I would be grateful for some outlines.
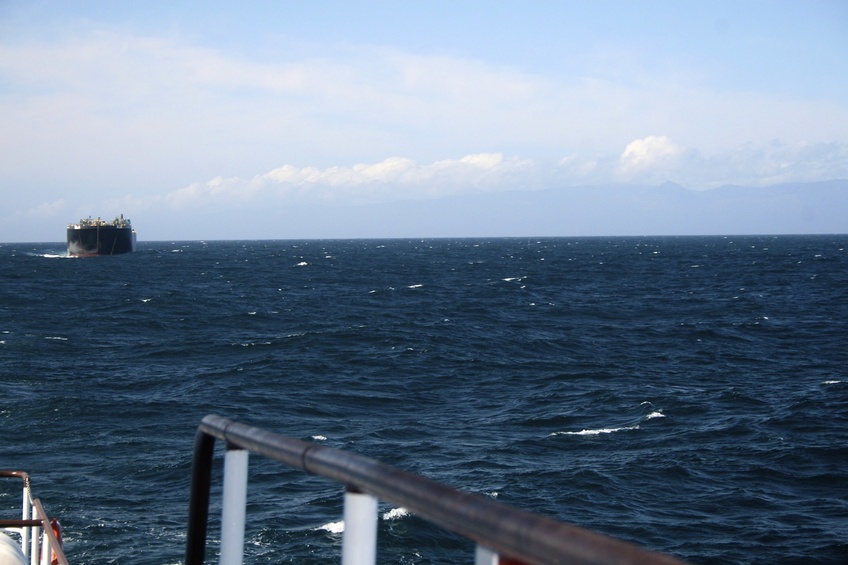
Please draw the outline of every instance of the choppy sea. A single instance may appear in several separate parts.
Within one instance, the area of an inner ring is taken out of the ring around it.
[[[183,560],[191,460],[196,427],[211,412],[291,436],[355,452],[449,484],[697,563],[848,563],[848,235],[822,236],[663,237],[527,239],[140,242],[137,253],[112,257],[68,258],[63,244],[0,244],[0,467],[28,470],[36,494],[64,526],[66,551],[73,564],[177,564]],[[341,487],[253,457],[251,463],[246,551],[248,563],[326,563],[340,561]],[[402,511],[381,507],[380,563],[472,563],[474,547]],[[3,491],[2,512],[13,515],[21,493]],[[210,532],[210,556],[218,539],[214,524]]]

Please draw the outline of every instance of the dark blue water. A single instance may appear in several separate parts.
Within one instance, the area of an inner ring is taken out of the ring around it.
[[[698,563],[848,563],[848,236],[760,237],[427,240],[419,241],[141,242],[135,255],[68,259],[61,244],[0,244],[0,382],[2,386],[0,467],[28,470],[46,507],[64,521],[67,554],[74,563],[176,564],[183,557],[190,467],[195,430],[202,416],[212,413],[375,458],[437,480]],[[248,563],[325,563],[339,560],[340,487],[252,458],[247,543]],[[472,545],[386,506],[380,532],[381,563],[472,563]],[[19,503],[17,492],[0,499],[9,508]]]

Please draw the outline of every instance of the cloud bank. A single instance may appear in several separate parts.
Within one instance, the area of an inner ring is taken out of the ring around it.
[[[324,171],[348,163],[377,164],[394,155],[426,163],[478,153],[500,153],[553,162],[579,154],[573,162],[586,174],[593,163],[628,156],[618,163],[622,179],[630,178],[664,150],[672,149],[663,158],[679,176],[688,160],[723,159],[743,145],[751,147],[742,157],[760,159],[756,152],[775,153],[772,142],[788,147],[841,140],[848,129],[848,109],[838,101],[796,98],[718,87],[685,68],[667,68],[648,73],[640,66],[618,68],[613,78],[592,68],[598,55],[591,51],[573,54],[574,75],[548,74],[444,55],[419,55],[388,47],[347,45],[316,51],[282,39],[265,57],[249,56],[191,44],[168,35],[147,36],[116,29],[97,27],[57,36],[53,41],[11,43],[0,46],[0,76],[6,84],[0,98],[4,127],[0,148],[7,157],[0,167],[0,177],[24,180],[35,175],[96,186],[116,178],[127,184],[188,184],[206,178],[253,175],[289,164],[296,167],[316,166]],[[704,170],[677,180],[693,186],[720,183],[718,179],[701,180]]]
[[[693,189],[702,190],[733,184],[755,186],[814,181],[820,178],[848,178],[848,146],[837,144],[800,144],[791,146],[775,143],[759,148],[745,146],[723,155],[705,156],[675,143],[666,136],[653,135],[631,141],[617,157],[590,157],[574,154],[553,162],[505,156],[501,153],[479,153],[422,164],[406,157],[391,157],[378,162],[324,168],[286,164],[250,178],[216,177],[204,183],[194,183],[171,192],[145,197],[133,197],[121,203],[139,209],[167,206],[176,209],[228,206],[245,207],[255,203],[281,205],[316,203],[344,205],[441,198],[454,195],[557,188],[609,183],[657,184],[687,178],[693,180],[693,170],[698,172]]]

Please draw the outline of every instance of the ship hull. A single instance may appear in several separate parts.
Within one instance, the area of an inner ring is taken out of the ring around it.
[[[97,226],[68,227],[67,232],[68,255],[112,255],[128,253],[135,251],[136,245],[136,232],[130,227],[123,227],[111,225],[101,225]]]

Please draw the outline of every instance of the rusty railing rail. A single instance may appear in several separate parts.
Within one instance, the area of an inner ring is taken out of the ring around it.
[[[373,565],[376,561],[377,499],[405,508],[413,514],[477,543],[475,565],[535,564],[544,565],[563,563],[591,565],[681,565],[681,561],[666,555],[647,551],[632,544],[503,504],[483,496],[462,491],[356,454],[290,438],[214,415],[204,417],[198,428],[193,463],[185,565],[204,564],[214,442],[218,439],[227,443],[224,465],[220,564],[238,564],[242,563],[248,452],[264,456],[298,469],[336,481],[346,487],[344,510],[343,565]]]

